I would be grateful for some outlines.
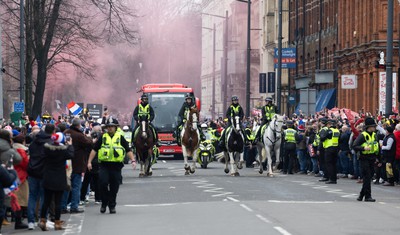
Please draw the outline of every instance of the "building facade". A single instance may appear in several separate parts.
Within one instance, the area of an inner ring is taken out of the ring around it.
[[[335,58],[336,58],[338,75],[338,107],[345,107],[357,111],[369,112],[374,115],[380,112],[385,113],[385,70],[381,69],[375,68],[376,61],[380,59],[379,56],[382,51],[385,62],[387,39],[387,16],[388,0],[363,1],[359,0],[352,1],[338,0],[338,46]],[[399,31],[400,13],[399,3],[394,0],[394,20],[393,24],[394,34],[393,63],[395,66],[392,72],[396,72],[400,65],[399,63],[400,55],[398,48],[400,37]],[[394,92],[395,98],[393,103],[395,107],[395,112],[398,112],[398,97],[396,97],[398,88],[398,84],[394,88]],[[349,89],[345,89],[349,80],[349,75],[353,75],[355,85]],[[394,84],[398,83],[395,74],[394,79]]]
[[[247,48],[247,4],[233,0],[204,0],[202,3],[202,13],[203,11],[202,22],[203,31],[202,40],[201,90],[202,106],[202,112],[204,116],[211,118],[224,117],[227,108],[231,101],[231,96],[235,95],[239,97],[240,102],[244,108],[246,96],[246,70]],[[258,78],[260,70],[260,31],[259,33],[260,4],[259,0],[252,0],[251,26],[252,30],[251,33],[251,81],[250,85],[251,101],[251,108],[256,106],[257,98],[253,99],[258,95]],[[214,23],[216,28],[215,46],[213,45]],[[228,11],[228,16],[227,25],[224,23],[227,21],[219,16],[225,16]],[[215,91],[213,91],[213,85],[215,82]],[[213,100],[213,92],[215,95],[215,100]],[[215,63],[213,58],[215,52]],[[215,108],[212,107],[215,102]]]

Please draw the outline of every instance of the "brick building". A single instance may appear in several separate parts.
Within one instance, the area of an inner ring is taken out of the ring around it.
[[[290,47],[296,47],[297,53],[297,67],[290,72],[291,82],[291,95],[296,94],[297,102],[299,101],[299,90],[309,88],[317,90],[316,112],[320,111],[326,108],[334,108],[336,99],[336,75],[335,70],[334,57],[337,47],[338,21],[336,15],[338,11],[338,0],[297,0],[295,1],[290,1],[289,11],[290,11],[289,33],[290,43]]]
[[[356,111],[362,110],[374,114],[378,111],[382,111],[382,106],[384,107],[385,102],[380,93],[380,86],[382,83],[380,80],[381,73],[386,71],[383,69],[376,69],[375,64],[381,51],[386,55],[387,19],[387,0],[378,0],[374,1],[366,0],[358,0],[352,1],[338,0],[338,46],[336,56],[338,76],[339,80],[338,85],[338,107],[346,107]],[[394,18],[393,26],[394,30],[394,48],[393,55],[394,73],[399,67],[399,61],[400,55],[397,49],[398,45],[399,33],[400,9],[397,1],[395,1]],[[356,75],[357,85],[357,89],[342,89],[342,82],[341,75]]]

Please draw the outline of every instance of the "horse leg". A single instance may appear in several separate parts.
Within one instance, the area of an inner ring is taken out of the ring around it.
[[[259,168],[259,173],[262,174],[263,174],[263,163],[265,160],[265,148],[263,147],[258,146],[257,148],[259,155],[258,153],[259,159],[259,163],[260,161]]]
[[[231,176],[236,176],[237,171],[236,168],[235,156],[235,152],[229,152],[230,168],[231,168],[230,170]]]
[[[193,174],[195,172],[197,159],[197,149],[193,151],[192,154],[192,158],[193,162],[191,167],[190,169],[190,173]]]
[[[243,168],[244,158],[244,152],[240,153],[239,154],[240,157],[239,160],[237,167],[238,169],[242,169]]]
[[[184,161],[184,163],[185,175],[189,175],[189,172],[190,168],[188,164],[188,155],[186,147],[182,146],[182,150]]]
[[[266,153],[268,164],[268,176],[273,177],[272,164],[272,159],[270,149],[268,146],[266,149]]]
[[[224,153],[225,163],[225,167],[224,171],[227,175],[229,173],[228,162],[229,164],[229,159],[228,152],[224,152],[226,151],[222,152]]]
[[[140,172],[139,176],[140,178],[144,177],[145,173],[144,175],[144,163],[142,159],[139,160],[140,164]]]

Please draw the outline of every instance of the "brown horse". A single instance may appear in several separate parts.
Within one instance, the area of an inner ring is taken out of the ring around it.
[[[189,172],[193,174],[195,172],[196,164],[197,159],[196,152],[199,146],[200,140],[200,134],[197,125],[199,121],[199,113],[197,108],[191,108],[187,114],[186,121],[182,129],[181,134],[182,138],[181,138],[183,157],[184,157],[185,169],[186,170],[185,175],[189,175]],[[189,167],[188,162],[188,157],[193,157],[193,163],[191,167]]]
[[[146,118],[141,118],[138,125],[140,125],[136,132],[138,132],[137,135],[134,140],[134,145],[136,149],[136,152],[137,158],[140,164],[140,172],[139,177],[150,176],[152,175],[151,162],[153,151],[154,142],[153,133]],[[133,134],[136,135],[136,133]]]

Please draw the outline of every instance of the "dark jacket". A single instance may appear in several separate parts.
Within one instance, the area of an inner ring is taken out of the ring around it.
[[[184,102],[178,114],[179,120],[177,121],[181,123],[184,120],[186,120],[186,117],[183,115],[185,115],[185,111],[191,109],[189,108],[193,108],[197,107],[195,103],[193,101],[189,106],[187,102]]]
[[[394,161],[396,153],[396,142],[395,137],[393,133],[390,133],[390,134],[384,137],[382,145],[383,145],[382,147],[382,156],[385,161],[391,163]],[[388,140],[391,139],[392,139],[393,142],[391,148],[388,150],[384,150],[383,147],[384,148],[383,146],[387,146],[388,144]]]
[[[149,110],[150,119],[147,121],[151,122],[153,121],[155,116],[153,108],[150,105],[151,104],[146,104],[146,105],[142,103],[140,103],[144,106],[149,105]],[[135,121],[138,122],[139,122],[139,116],[138,118],[139,110],[139,104],[134,110],[133,116]]]
[[[75,127],[71,126],[70,129],[65,130],[65,133],[69,133],[72,139],[72,141],[74,149],[74,156],[72,159],[72,173],[75,174],[79,174],[84,173],[86,172],[87,162],[88,157],[92,147],[93,142],[91,138],[85,136],[83,132]]]
[[[11,186],[17,178],[17,173],[13,170],[8,170],[6,169],[2,166],[0,166],[0,205],[3,206],[3,205],[5,194],[3,189]],[[2,210],[0,210],[1,212],[5,212]]]
[[[244,116],[244,112],[242,107],[238,104],[234,105],[236,104],[231,104],[228,108],[226,112],[226,119],[227,117],[230,122],[230,118],[235,116],[234,112],[232,107],[235,107],[235,109],[238,105],[239,107],[239,116],[240,120],[243,120]]]
[[[44,150],[45,156],[44,160],[43,181],[43,188],[54,191],[62,191],[67,190],[66,165],[66,160],[74,157],[74,149],[72,145],[55,145],[47,143],[44,146]]]
[[[27,171],[29,176],[41,179],[43,174],[44,160],[44,144],[46,143],[50,143],[52,142],[51,137],[51,135],[47,134],[43,131],[40,131],[35,137],[29,147],[29,153],[30,157]]]
[[[349,144],[348,145],[351,133],[348,131],[344,132],[341,132],[339,140],[339,149],[342,151],[350,151]]]

